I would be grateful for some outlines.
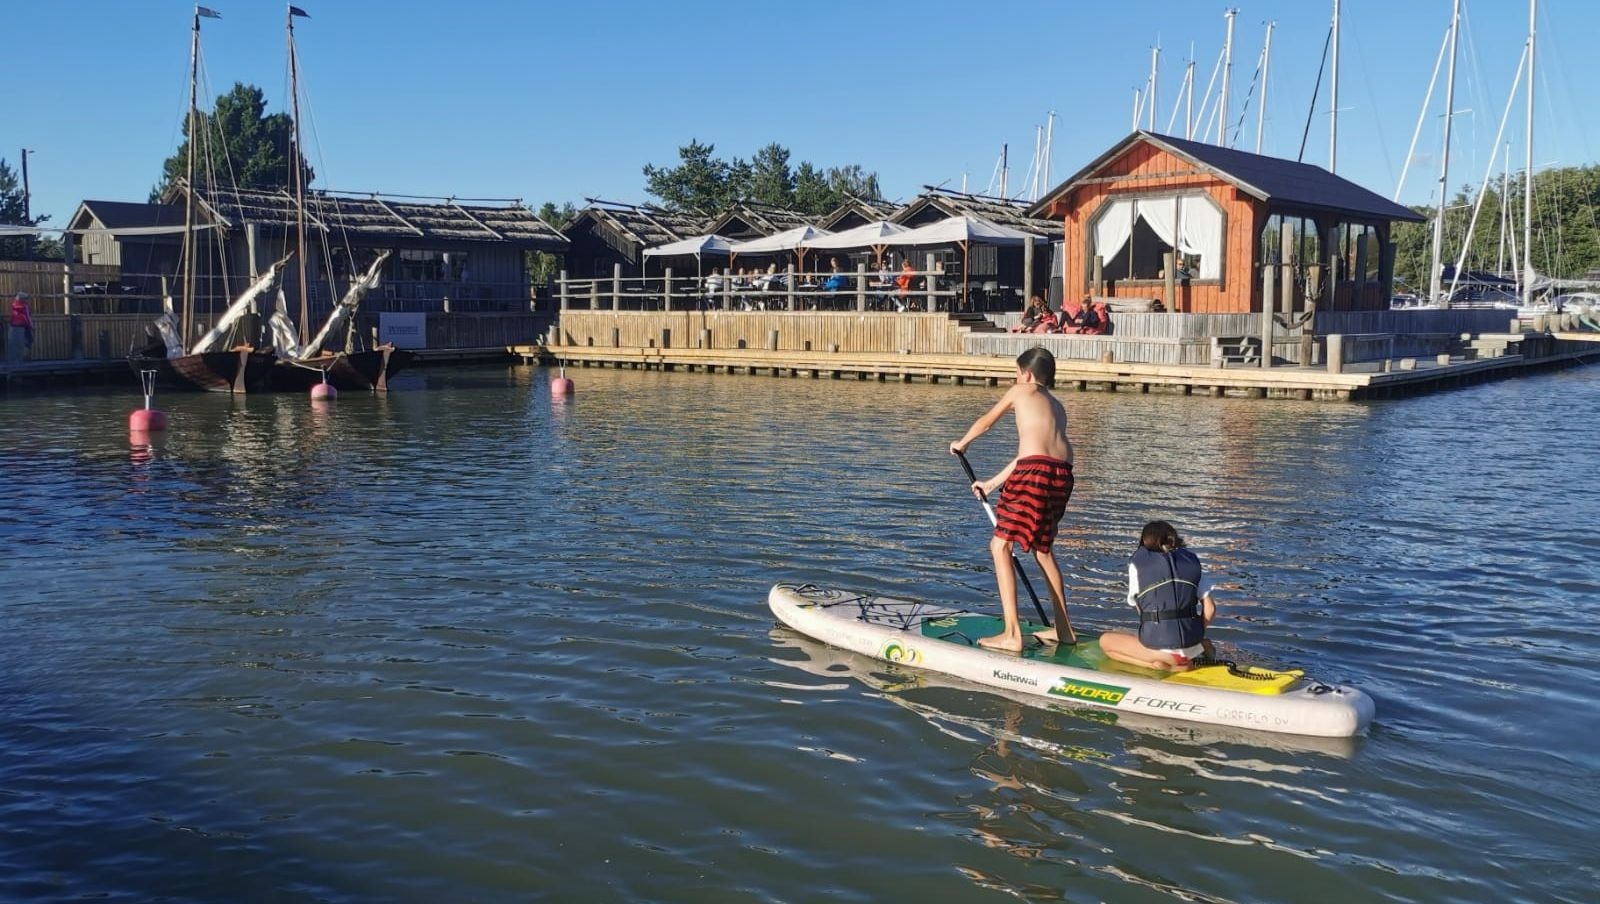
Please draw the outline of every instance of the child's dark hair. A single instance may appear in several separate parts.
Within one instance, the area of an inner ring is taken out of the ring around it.
[[[1154,552],[1171,552],[1186,545],[1177,531],[1170,523],[1163,520],[1157,520],[1146,523],[1141,534],[1140,543],[1144,548]]]
[[[1053,354],[1048,350],[1040,346],[1036,346],[1028,349],[1018,356],[1017,361],[1018,367],[1031,373],[1037,382],[1048,388],[1054,388],[1054,384],[1056,364]]]

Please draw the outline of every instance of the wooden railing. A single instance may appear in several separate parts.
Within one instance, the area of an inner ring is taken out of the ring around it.
[[[897,313],[1008,310],[1021,309],[1020,290],[993,282],[960,284],[935,267],[913,271],[869,272],[863,263],[853,271],[796,271],[793,266],[777,271],[748,274],[728,273],[726,267],[700,276],[675,275],[668,267],[660,277],[623,277],[618,265],[613,276],[571,280],[563,270],[557,284],[556,296],[561,310],[659,311],[710,310],[755,312],[760,311],[892,311]],[[903,291],[896,280],[908,274],[911,286]]]
[[[946,314],[879,312],[816,312],[802,316],[786,311],[594,311],[569,309],[561,313],[558,328],[550,343],[551,351],[559,357],[562,347],[745,349],[787,351],[959,354],[963,351],[964,330]]]

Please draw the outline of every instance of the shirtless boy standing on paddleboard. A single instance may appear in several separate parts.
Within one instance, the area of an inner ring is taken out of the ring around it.
[[[1014,411],[1018,435],[1018,456],[990,480],[974,482],[971,489],[981,498],[999,488],[1002,496],[996,508],[997,523],[990,544],[1003,611],[1004,632],[977,640],[987,648],[1020,652],[1023,645],[1017,607],[1016,577],[1010,566],[1009,545],[1014,541],[1033,553],[1049,584],[1056,628],[1036,632],[1035,637],[1057,643],[1062,629],[1069,644],[1077,642],[1066,608],[1062,575],[1053,554],[1053,542],[1073,486],[1073,448],[1067,436],[1067,418],[1063,406],[1049,391],[1055,380],[1055,359],[1048,350],[1036,346],[1018,356],[1016,383],[995,406],[975,421],[963,437],[949,446],[952,454],[962,454],[973,441],[993,427],[1008,410]]]

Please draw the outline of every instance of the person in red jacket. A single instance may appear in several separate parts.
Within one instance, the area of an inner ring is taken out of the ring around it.
[[[18,292],[11,303],[8,322],[9,326],[6,349],[8,366],[15,368],[21,364],[27,350],[31,347],[33,340],[33,323],[28,303],[29,295],[25,292]]]

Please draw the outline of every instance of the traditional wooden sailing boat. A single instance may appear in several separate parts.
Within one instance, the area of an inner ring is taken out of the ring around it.
[[[194,220],[195,188],[195,148],[202,135],[197,127],[197,85],[201,18],[221,18],[216,12],[197,5],[193,16],[185,185],[185,221],[183,231],[181,305],[175,309],[170,295],[164,298],[164,311],[155,323],[162,343],[128,358],[135,371],[155,370],[174,386],[235,393],[260,391],[268,388],[276,355],[270,349],[259,349],[249,342],[225,347],[234,326],[255,301],[274,288],[287,257],[274,264],[235,299],[217,322],[193,345],[187,344],[195,322],[196,229]]]
[[[388,390],[388,378],[412,361],[416,354],[387,344],[368,350],[355,350],[355,314],[363,297],[378,283],[380,269],[391,253],[383,250],[363,274],[353,281],[315,337],[308,339],[309,306],[307,296],[305,225],[306,218],[304,169],[296,168],[294,183],[296,211],[296,240],[299,263],[299,325],[297,333],[280,291],[278,308],[270,319],[277,358],[270,377],[273,390],[302,392],[323,381],[341,389]],[[293,129],[293,159],[302,160],[297,53],[294,38],[294,18],[310,16],[297,6],[289,5],[286,20]],[[343,329],[343,351],[324,351],[324,344]]]

